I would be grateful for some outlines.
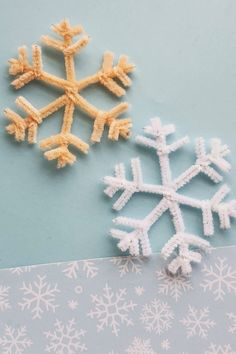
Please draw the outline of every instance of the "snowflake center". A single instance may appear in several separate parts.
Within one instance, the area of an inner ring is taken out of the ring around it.
[[[111,304],[107,306],[108,310],[111,314],[116,314],[117,312],[117,308],[116,304]]]
[[[63,336],[61,340],[61,342],[62,346],[67,347],[69,347],[71,343],[71,339],[69,337],[65,336]]]
[[[171,187],[166,187],[164,192],[163,194],[166,199],[170,202],[174,202],[175,200],[175,199],[174,195],[175,191],[174,187],[169,186]]]

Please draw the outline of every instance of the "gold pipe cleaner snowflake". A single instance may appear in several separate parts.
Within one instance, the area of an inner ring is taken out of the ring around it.
[[[6,128],[8,133],[14,135],[16,140],[20,142],[25,140],[26,130],[28,134],[28,142],[31,144],[36,143],[38,127],[44,119],[63,107],[65,107],[62,127],[60,133],[45,139],[40,142],[40,147],[47,150],[43,155],[49,160],[57,159],[57,163],[58,169],[68,164],[73,164],[77,158],[69,151],[68,146],[72,145],[84,153],[88,153],[89,145],[71,133],[75,107],[77,107],[94,120],[93,129],[91,137],[92,142],[100,142],[105,125],[109,126],[108,137],[112,140],[118,140],[120,136],[127,138],[129,137],[132,124],[130,118],[121,119],[117,119],[120,115],[128,109],[128,103],[122,102],[109,111],[104,111],[100,110],[91,104],[81,95],[81,91],[91,85],[96,84],[100,84],[110,91],[110,92],[119,97],[125,94],[125,90],[122,86],[127,87],[131,85],[131,79],[126,75],[134,70],[134,65],[129,63],[127,57],[122,55],[116,65],[113,64],[114,57],[112,52],[105,52],[101,69],[93,75],[80,80],[76,79],[74,58],[75,54],[88,44],[90,38],[85,34],[83,28],[79,25],[72,28],[67,20],[64,20],[57,25],[52,26],[52,30],[58,34],[62,39],[54,39],[43,35],[42,40],[46,45],[55,49],[63,53],[65,62],[66,75],[66,79],[59,78],[43,70],[41,52],[41,48],[36,45],[32,45],[32,64],[29,63],[26,47],[19,48],[19,55],[18,59],[10,59],[10,64],[9,73],[18,77],[11,83],[15,88],[19,89],[33,80],[38,80],[63,90],[63,94],[58,98],[41,109],[37,109],[29,102],[25,98],[20,96],[16,100],[17,105],[26,112],[26,118],[22,117],[10,109],[4,109],[5,116],[10,120],[10,124]],[[73,43],[73,36],[81,35],[83,36]]]

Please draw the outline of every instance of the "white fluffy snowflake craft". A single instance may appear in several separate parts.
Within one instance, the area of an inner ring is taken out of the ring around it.
[[[104,178],[104,182],[107,186],[105,192],[109,197],[113,197],[117,191],[122,191],[121,195],[113,205],[113,209],[120,211],[135,193],[149,193],[163,198],[144,219],[137,219],[120,216],[113,220],[115,224],[130,228],[131,232],[118,229],[111,229],[111,236],[119,240],[118,247],[123,251],[129,251],[131,255],[137,256],[141,253],[145,256],[151,255],[151,248],[148,233],[150,229],[167,210],[170,212],[176,233],[171,238],[164,246],[161,252],[165,259],[171,258],[168,268],[170,272],[174,274],[180,271],[184,274],[189,274],[192,269],[192,262],[200,263],[201,259],[201,252],[209,249],[209,241],[196,235],[191,234],[186,231],[181,209],[182,205],[201,210],[203,221],[203,236],[210,236],[214,234],[213,213],[218,214],[221,229],[230,229],[230,218],[236,218],[236,200],[223,201],[230,190],[227,185],[222,185],[211,199],[200,200],[180,194],[179,190],[185,185],[191,182],[193,178],[202,173],[215,183],[221,182],[223,178],[215,168],[224,172],[229,172],[231,165],[225,158],[230,152],[226,145],[222,145],[220,139],[212,139],[210,152],[206,152],[204,139],[199,137],[196,141],[196,161],[185,171],[176,178],[172,178],[170,164],[169,155],[189,142],[188,136],[169,144],[166,140],[167,136],[175,131],[175,125],[162,125],[160,118],[153,118],[148,126],[143,129],[148,136],[137,136],[136,140],[138,144],[154,149],[159,159],[162,182],[161,185],[144,183],[139,157],[132,159],[131,164],[133,180],[126,180],[124,164],[115,165],[115,177],[109,176]]]

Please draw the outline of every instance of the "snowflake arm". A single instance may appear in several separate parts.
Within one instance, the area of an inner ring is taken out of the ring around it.
[[[231,324],[228,329],[229,333],[236,333],[236,314],[232,313],[228,313],[227,316],[228,318],[231,322]]]
[[[125,169],[123,164],[116,165],[115,170],[115,177],[110,176],[104,177],[104,182],[107,186],[105,192],[109,197],[113,197],[117,191],[122,191],[120,196],[113,205],[113,209],[117,210],[121,210],[135,193],[148,193],[162,197],[162,199],[146,217],[142,219],[137,219],[125,217],[118,217],[114,219],[114,223],[132,229],[131,231],[125,231],[117,229],[111,229],[111,235],[119,240],[118,247],[123,251],[129,250],[132,255],[139,255],[141,249],[143,255],[147,256],[151,253],[151,249],[148,236],[148,231],[168,209],[172,218],[176,233],[164,247],[162,251],[164,258],[168,258],[173,255],[178,251],[178,256],[169,264],[169,270],[175,274],[180,267],[185,275],[191,272],[191,262],[201,262],[201,255],[198,251],[192,250],[192,246],[196,248],[200,248],[206,251],[209,245],[208,241],[204,240],[197,236],[186,233],[181,208],[182,204],[201,211],[203,220],[203,235],[208,236],[213,235],[214,231],[213,217],[213,213],[218,214],[221,229],[230,229],[230,218],[236,218],[236,200],[224,202],[223,200],[230,191],[228,186],[224,185],[215,193],[211,199],[200,200],[180,194],[179,191],[183,186],[191,182],[193,178],[201,174],[207,175],[214,183],[218,183],[222,181],[222,177],[214,166],[226,173],[230,170],[230,164],[225,158],[229,152],[227,145],[222,145],[219,139],[213,139],[211,143],[211,149],[209,153],[206,152],[204,140],[200,137],[196,142],[196,161],[184,172],[176,178],[172,178],[169,157],[170,154],[188,143],[188,138],[187,136],[168,145],[165,138],[176,130],[173,125],[162,125],[160,119],[154,117],[149,125],[144,128],[145,133],[151,137],[143,136],[138,136],[136,140],[140,144],[155,150],[159,160],[162,182],[160,185],[150,184],[143,182],[142,169],[138,158],[131,160],[132,180],[127,180],[125,173]]]
[[[55,304],[55,298],[56,294],[60,292],[56,284],[53,286],[46,281],[46,276],[42,276],[38,275],[36,280],[32,283],[26,284],[24,281],[21,290],[23,291],[24,295],[19,305],[22,311],[26,310],[30,310],[32,314],[32,319],[40,319],[45,311],[43,310],[55,312],[56,308],[60,305]]]
[[[0,338],[0,346],[3,350],[2,354],[22,354],[27,348],[31,347],[32,343],[31,339],[27,337],[27,332],[25,327],[14,328],[10,326],[6,325],[5,326],[4,336]]]
[[[9,134],[14,135],[17,141],[24,141],[28,131],[28,142],[32,144],[36,142],[37,138],[37,130],[42,121],[56,111],[64,107],[64,114],[62,127],[60,133],[45,139],[40,144],[40,148],[48,150],[43,155],[49,160],[57,160],[57,164],[59,168],[69,164],[73,164],[76,158],[68,149],[69,145],[73,146],[83,153],[88,153],[89,145],[78,138],[71,133],[74,116],[75,107],[77,107],[94,120],[93,129],[91,140],[94,142],[100,142],[105,125],[109,127],[108,138],[117,141],[121,135],[124,139],[129,137],[132,124],[130,118],[126,118],[118,119],[120,115],[127,111],[128,107],[126,102],[119,104],[109,111],[102,111],[94,106],[81,96],[81,91],[90,85],[99,84],[118,97],[124,96],[126,87],[131,86],[131,80],[128,75],[134,70],[134,65],[129,63],[126,56],[121,56],[117,64],[113,64],[114,58],[112,52],[105,52],[101,69],[95,74],[79,80],[76,79],[74,56],[84,48],[89,42],[89,37],[85,34],[81,26],[71,27],[68,21],[66,20],[51,28],[63,39],[54,39],[47,36],[42,36],[42,41],[48,46],[61,52],[64,56],[66,75],[66,79],[63,79],[44,71],[42,61],[41,48],[36,45],[32,45],[32,64],[29,63],[27,52],[25,47],[19,48],[19,55],[18,59],[9,59],[10,66],[9,73],[17,77],[11,84],[18,90],[32,81],[37,80],[43,82],[64,91],[60,97],[41,109],[37,109],[30,104],[25,98],[20,97],[16,100],[16,104],[27,114],[24,119],[20,115],[9,109],[5,109],[5,116],[11,121],[6,129]],[[79,35],[83,36],[73,43],[73,38]]]
[[[11,308],[11,306],[9,302],[9,292],[10,288],[5,286],[0,285],[0,311],[5,311]]]

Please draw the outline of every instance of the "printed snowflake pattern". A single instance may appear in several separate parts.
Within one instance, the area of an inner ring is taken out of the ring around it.
[[[10,271],[12,274],[21,275],[24,273],[31,272],[32,268],[36,267],[34,266],[24,266],[22,267],[18,267],[10,269]]]
[[[163,270],[157,270],[156,272],[159,286],[158,293],[161,294],[169,295],[174,298],[176,302],[178,301],[182,294],[193,289],[190,279],[178,272],[174,275],[170,273],[165,269],[161,269]]]
[[[144,287],[140,286],[138,286],[134,288],[135,293],[139,296],[142,296],[143,295],[145,291]]]
[[[156,354],[151,347],[150,340],[148,339],[144,340],[140,338],[136,337],[135,337],[131,345],[126,349],[126,353],[131,354]]]
[[[126,257],[115,257],[111,259],[111,261],[113,264],[118,266],[119,274],[120,272],[120,277],[122,277],[127,274],[131,272],[139,275],[142,271],[142,265],[143,261],[141,257],[135,257],[130,256]]]
[[[5,286],[2,286],[1,284],[0,289],[0,311],[5,311],[11,308],[11,306],[9,302],[9,292],[10,288]]]
[[[105,125],[109,127],[108,138],[112,140],[118,140],[120,136],[128,138],[130,134],[131,122],[130,118],[116,119],[128,109],[128,105],[125,101],[117,105],[112,109],[108,111],[103,111],[97,108],[87,101],[81,94],[84,89],[95,84],[99,84],[118,97],[122,96],[126,93],[123,87],[127,87],[131,85],[131,80],[127,74],[134,70],[134,65],[129,63],[126,56],[121,56],[117,64],[113,64],[114,57],[112,52],[105,52],[101,69],[96,73],[80,80],[76,79],[74,56],[84,48],[89,42],[89,37],[85,34],[81,26],[71,27],[68,21],[65,20],[51,28],[61,39],[59,40],[45,36],[41,37],[45,45],[57,50],[63,54],[65,62],[66,79],[60,78],[44,71],[43,67],[40,47],[34,44],[32,48],[32,64],[29,63],[26,47],[19,48],[19,55],[18,59],[11,59],[9,73],[18,77],[11,83],[15,88],[19,89],[31,82],[37,80],[45,83],[62,91],[61,96],[41,109],[37,109],[27,100],[21,96],[17,98],[16,103],[26,114],[25,119],[10,109],[5,109],[5,115],[11,121],[6,129],[9,134],[14,135],[17,141],[24,141],[28,130],[28,142],[31,144],[36,143],[38,126],[48,117],[60,109],[64,107],[64,111],[63,124],[60,133],[45,139],[40,144],[40,148],[48,150],[43,155],[49,160],[57,160],[57,164],[58,168],[63,167],[68,164],[73,164],[77,158],[68,150],[69,144],[83,153],[88,153],[89,145],[82,140],[71,133],[72,124],[74,119],[74,114],[75,108],[79,108],[83,112],[89,116],[94,121],[91,139],[94,142],[100,142]],[[79,35],[83,36],[74,43],[73,38]]]
[[[202,338],[206,338],[208,335],[208,330],[215,326],[215,322],[209,318],[209,309],[207,308],[200,309],[198,310],[192,306],[189,305],[188,311],[188,315],[180,321],[187,329],[187,337],[189,338],[194,336],[198,336]]]
[[[46,282],[46,276],[42,276],[38,275],[36,280],[32,283],[26,284],[24,281],[21,290],[23,291],[24,295],[22,302],[18,303],[22,311],[26,309],[31,311],[32,317],[34,319],[41,319],[44,312],[44,310],[51,311],[55,312],[56,308],[60,305],[55,304],[55,298],[56,294],[60,292],[56,284],[52,286],[52,285]]]
[[[210,353],[219,354],[236,353],[235,340],[236,329],[235,292],[231,291],[224,296],[221,303],[214,300],[211,290],[204,294],[201,284],[206,275],[199,270],[190,277],[185,277],[183,281],[190,280],[194,290],[184,290],[180,287],[180,296],[176,302],[176,289],[167,286],[163,292],[158,292],[165,282],[162,276],[175,277],[168,272],[164,273],[163,264],[160,254],[156,253],[152,257],[151,261],[142,264],[142,273],[136,276],[132,273],[126,276],[120,277],[118,266],[113,265],[110,258],[93,260],[94,266],[98,268],[98,275],[94,278],[87,278],[86,272],[83,272],[83,261],[79,261],[79,270],[76,278],[68,278],[63,271],[66,267],[67,263],[34,266],[31,272],[12,273],[11,269],[1,270],[1,285],[10,288],[6,298],[12,307],[8,311],[0,311],[1,316],[0,327],[0,354],[23,354],[46,353],[46,347],[50,354],[91,353],[117,354],[132,353],[142,354],[147,352],[183,354],[192,354],[196,352],[200,354]],[[235,247],[212,249],[211,257],[206,261],[207,270],[211,264],[215,272],[215,264],[219,265],[219,260],[227,256],[222,265],[231,266],[230,275],[236,268]],[[25,302],[24,298],[34,300],[29,307],[23,311],[18,304]],[[51,300],[56,307],[55,311],[51,308],[47,311],[44,301]],[[41,308],[40,318],[33,320],[33,309]],[[53,292],[49,298],[44,295],[55,287],[61,292]],[[26,294],[21,290],[24,282],[30,294]],[[39,276],[44,277],[42,281],[43,286],[39,286]],[[162,277],[155,281],[155,272]],[[159,264],[159,269],[153,269],[154,263]],[[223,277],[229,273],[225,271],[219,277]],[[75,349],[79,341],[82,348]],[[36,299],[40,300],[40,304],[36,305]],[[178,272],[176,278],[182,274]],[[71,328],[70,334],[66,331]],[[114,327],[115,334],[111,333]]]
[[[227,345],[220,346],[222,345],[220,345],[218,346],[212,343],[209,347],[205,353],[206,354],[235,354],[235,352],[234,352],[229,344]]]
[[[97,329],[98,332],[102,331],[106,327],[110,327],[113,334],[117,336],[119,332],[121,324],[128,326],[133,325],[133,321],[129,316],[129,312],[134,310],[136,306],[132,301],[128,302],[126,300],[126,296],[127,294],[126,289],[120,289],[115,292],[106,284],[103,290],[103,295],[91,295],[91,300],[94,305],[94,309],[89,312],[88,315],[91,318],[97,318],[98,322]]]
[[[205,264],[202,271],[203,271],[205,277],[201,285],[204,291],[208,291],[212,292],[216,301],[222,300],[227,293],[231,293],[236,294],[236,269],[234,270],[227,264],[227,260],[224,258],[218,258],[218,262],[213,265],[207,265]]]
[[[231,333],[236,333],[236,314],[232,313],[228,313],[227,316],[230,321],[231,321],[231,325],[229,327],[228,331]]]
[[[171,348],[170,343],[168,339],[166,339],[162,341],[161,344],[161,348],[166,351],[167,351]]]
[[[59,354],[76,354],[87,350],[86,345],[82,341],[85,334],[85,330],[76,330],[76,323],[74,319],[73,319],[64,324],[57,319],[54,325],[55,329],[51,331],[45,332],[45,337],[49,340],[49,344],[46,347],[46,352],[54,353]]]
[[[174,319],[174,315],[170,307],[167,303],[163,302],[162,303],[159,299],[155,299],[149,304],[145,304],[143,307],[142,312],[140,318],[142,322],[145,326],[145,329],[149,332],[154,332],[159,335],[165,331],[166,331],[172,327],[172,320]]]
[[[63,272],[65,275],[67,277],[71,279],[76,279],[79,277],[79,273],[80,269],[81,261],[74,261],[67,263],[67,264],[63,270]],[[89,260],[84,260],[86,261],[82,261],[82,270],[85,274],[87,278],[94,278],[97,274],[98,273],[98,269],[94,264],[94,262]]]
[[[0,338],[0,346],[2,349],[2,354],[20,354],[25,353],[26,349],[30,348],[32,344],[32,342],[30,338],[28,338],[26,328],[24,327],[17,328],[13,328],[10,326],[6,325],[5,327],[4,336]]]
[[[78,307],[78,301],[76,300],[69,300],[67,304],[68,304],[68,307],[72,310],[76,310]]]
[[[165,259],[172,258],[168,268],[171,273],[175,273],[180,269],[183,274],[189,274],[192,268],[191,262],[201,262],[201,254],[197,249],[208,250],[209,242],[197,236],[186,232],[181,207],[183,205],[202,211],[203,233],[206,237],[214,234],[213,214],[218,214],[221,229],[230,229],[230,217],[236,218],[236,200],[223,202],[224,197],[229,193],[229,186],[223,185],[211,199],[199,200],[180,194],[179,189],[191,182],[197,175],[204,174],[215,183],[222,182],[222,176],[216,171],[215,167],[224,172],[228,172],[231,166],[225,158],[230,150],[217,139],[213,139],[211,143],[211,151],[207,154],[203,138],[198,138],[196,142],[196,162],[176,178],[171,178],[169,155],[183,146],[189,141],[187,136],[171,144],[167,144],[166,137],[175,131],[174,125],[162,125],[159,118],[154,118],[144,129],[146,134],[152,137],[140,136],[136,138],[138,144],[154,149],[159,159],[162,180],[162,184],[148,184],[143,181],[141,165],[139,158],[132,159],[131,164],[133,180],[126,179],[124,164],[118,164],[115,168],[115,177],[108,176],[104,178],[104,182],[107,186],[105,192],[109,197],[113,197],[117,191],[124,191],[112,207],[116,210],[121,210],[135,193],[150,193],[163,198],[144,219],[137,219],[120,216],[113,220],[115,224],[130,228],[131,232],[118,229],[111,229],[111,236],[119,240],[118,247],[123,251],[129,250],[130,254],[135,256],[139,255],[141,251],[144,256],[148,256],[152,253],[148,235],[148,231],[166,211],[170,212],[176,232],[163,248],[161,252]]]

